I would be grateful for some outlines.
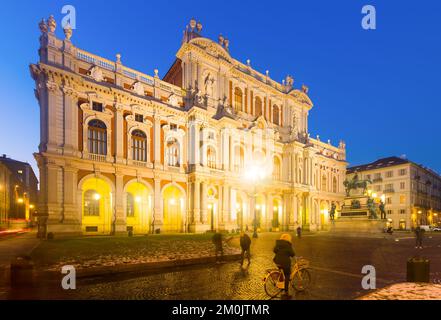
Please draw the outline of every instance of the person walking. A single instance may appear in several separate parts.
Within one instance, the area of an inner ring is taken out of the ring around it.
[[[247,255],[248,265],[250,264],[250,252],[251,238],[243,231],[241,231],[240,238],[241,255],[241,266],[243,266],[244,261],[245,257],[245,253]]]
[[[285,286],[284,290],[285,292],[283,296],[285,298],[292,298],[289,294],[289,285],[291,273],[291,258],[295,256],[295,253],[293,249],[291,235],[287,234],[282,234],[279,240],[276,240],[276,244],[273,250],[275,254],[273,261],[279,268],[283,270],[285,277]]]
[[[300,226],[298,226],[296,230],[297,232],[297,236],[300,240],[301,236],[301,231],[302,231]]]
[[[423,239],[424,229],[423,229],[419,226],[418,225],[415,229],[416,243],[416,244],[415,248],[418,249],[418,248],[421,249],[423,248],[422,243]]]
[[[216,262],[219,263],[220,261],[218,258],[219,253],[221,258],[223,257],[223,243],[222,234],[218,232],[217,232],[213,235],[212,240],[212,241],[215,247],[215,252]]]

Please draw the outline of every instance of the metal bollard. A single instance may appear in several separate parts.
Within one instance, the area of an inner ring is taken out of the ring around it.
[[[408,259],[407,264],[407,282],[420,282],[429,283],[430,281],[430,260],[422,258],[417,258],[416,257]]]
[[[33,286],[34,278],[34,264],[29,256],[17,256],[15,260],[11,262],[10,269],[10,279],[11,287],[29,287]]]

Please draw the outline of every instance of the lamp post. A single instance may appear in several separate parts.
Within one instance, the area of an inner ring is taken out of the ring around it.
[[[253,194],[254,204],[254,220],[253,227],[254,231],[253,234],[253,238],[258,238],[257,229],[257,203],[256,205],[257,199],[257,186],[258,182],[263,180],[265,177],[265,169],[257,166],[251,166],[249,170],[249,171],[246,172],[246,176],[247,180],[251,182],[253,185],[254,190]],[[259,210],[261,210],[260,207]]]

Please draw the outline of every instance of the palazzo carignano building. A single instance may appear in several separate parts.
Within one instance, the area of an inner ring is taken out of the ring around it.
[[[125,66],[120,54],[112,61],[80,49],[71,42],[72,29],[64,28],[64,39],[56,38],[56,21],[52,17],[40,23],[40,62],[29,67],[36,84],[35,94],[40,106],[41,141],[35,157],[40,171],[40,188],[39,213],[47,216],[47,231],[56,234],[114,234],[130,232],[141,234],[156,232],[204,232],[212,230],[253,230],[254,224],[262,231],[293,230],[299,226],[307,230],[322,230],[327,228],[329,210],[333,201],[339,208],[345,196],[343,184],[347,167],[344,141],[337,146],[311,137],[308,130],[308,115],[313,106],[306,86],[295,89],[293,77],[289,76],[281,83],[272,80],[267,72],[263,74],[253,69],[249,60],[245,63],[235,60],[230,53],[229,40],[221,36],[215,41],[202,37],[202,24],[192,19],[186,29],[174,63],[161,80],[156,69],[151,76]]]

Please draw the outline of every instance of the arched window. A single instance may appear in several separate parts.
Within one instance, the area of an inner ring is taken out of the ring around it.
[[[333,193],[337,193],[337,180],[335,176],[333,179]]]
[[[323,175],[322,177],[322,181],[321,190],[323,191],[327,191],[327,179],[326,175]]]
[[[174,139],[169,140],[167,144],[166,155],[167,162],[168,166],[173,166],[178,167],[180,166],[179,161],[179,144],[177,140],[173,138]]]
[[[236,87],[234,93],[234,107],[236,111],[243,111],[243,96],[242,91],[240,88]]]
[[[139,130],[134,130],[132,133],[132,156],[133,160],[145,162],[147,162],[147,137],[145,133],[143,131]]]
[[[127,193],[127,199],[126,197],[127,202],[126,209],[126,216],[129,217],[134,217],[135,211],[135,204],[134,197],[132,193]]]
[[[272,115],[272,120],[274,124],[279,125],[280,125],[279,112],[279,107],[276,105],[273,106]]]
[[[256,97],[255,102],[255,116],[258,117],[262,115],[262,100],[258,97]]]
[[[100,214],[100,198],[101,198],[98,192],[94,190],[91,189],[84,192],[84,206],[83,211],[85,216],[99,216]]]
[[[216,168],[216,154],[215,149],[211,146],[210,145],[207,149],[207,166],[210,168]]]
[[[281,176],[281,168],[280,161],[278,157],[274,157],[273,168],[273,179],[276,180],[280,180]]]
[[[88,125],[88,149],[89,153],[101,155],[107,155],[107,130],[106,126],[103,121],[97,120],[91,120]]]
[[[244,152],[242,147],[238,146],[236,146],[234,150],[234,163],[235,171],[237,172],[241,171],[244,167]]]

